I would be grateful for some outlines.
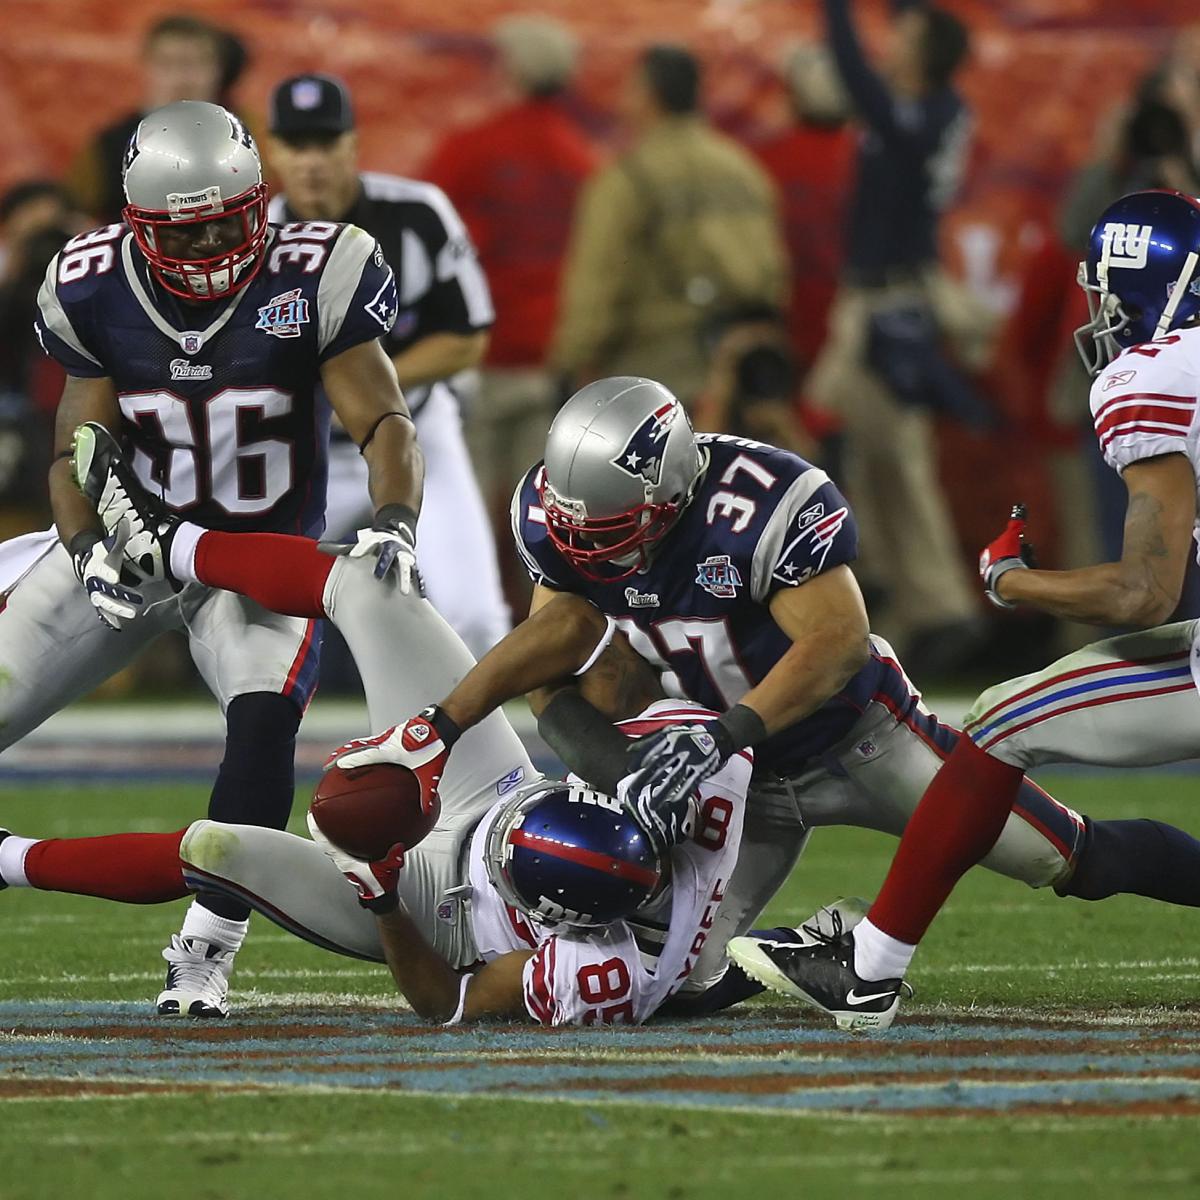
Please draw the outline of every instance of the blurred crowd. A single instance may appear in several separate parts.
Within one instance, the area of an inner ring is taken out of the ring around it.
[[[414,386],[448,380],[494,538],[506,604],[519,614],[528,594],[507,528],[511,487],[537,457],[555,409],[575,387],[604,374],[643,374],[663,381],[690,407],[697,428],[781,444],[826,468],[850,496],[862,533],[860,571],[876,627],[925,678],[986,669],[987,654],[1008,654],[1004,633],[983,609],[967,551],[972,542],[943,486],[947,436],[995,445],[997,472],[1008,470],[1014,446],[1046,466],[1048,566],[1093,561],[1120,545],[1120,481],[1100,468],[1086,432],[1086,379],[1071,350],[1070,328],[1083,322],[1072,279],[1093,217],[1116,196],[1146,186],[1200,193],[1200,26],[1178,35],[1167,58],[1101,120],[1092,160],[1077,171],[1055,219],[1032,231],[1023,275],[1000,302],[944,265],[938,226],[958,194],[970,159],[972,120],[955,78],[971,52],[969,30],[946,9],[896,0],[884,53],[866,53],[850,0],[823,0],[824,37],[784,48],[777,66],[790,117],[771,137],[743,145],[706,116],[704,65],[681,44],[644,46],[613,103],[613,136],[595,141],[572,90],[586,48],[566,25],[542,16],[510,16],[492,31],[494,103],[485,119],[451,132],[409,175],[442,188],[470,236],[491,293],[495,322],[408,346]],[[231,104],[261,142],[275,188],[295,211],[321,212],[321,191],[346,189],[336,213],[356,211],[361,186],[350,92],[324,75],[297,77],[247,112],[231,100],[249,55],[237,33],[182,13],[161,18],[144,34],[136,108],[88,138],[61,179],[27,179],[0,196],[0,537],[48,522],[44,480],[61,375],[36,344],[31,319],[48,262],[74,232],[121,219],[121,156],[142,114],[170,101],[193,98]],[[279,113],[332,103],[340,115],[328,128],[289,131]],[[1042,639],[1070,638],[1069,632],[1045,627]]]

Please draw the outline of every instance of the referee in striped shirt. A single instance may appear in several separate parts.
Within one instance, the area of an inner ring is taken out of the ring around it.
[[[453,376],[478,365],[486,352],[494,312],[488,286],[464,223],[445,194],[429,182],[358,170],[357,135],[350,96],[343,82],[327,75],[309,74],[287,78],[274,89],[269,102],[270,160],[283,188],[271,201],[270,218],[274,224],[314,220],[354,223],[376,237],[397,278],[399,307],[394,327],[382,338],[413,416],[426,462],[425,500],[419,523],[418,558],[429,598],[478,657],[509,630],[509,616],[501,590],[494,539],[465,444]],[[331,438],[327,527],[330,538],[353,540],[353,530],[372,522],[365,469],[354,445],[338,430]]]

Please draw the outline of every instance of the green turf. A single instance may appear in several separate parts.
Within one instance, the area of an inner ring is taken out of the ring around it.
[[[1196,1195],[1200,1190],[1200,1155],[1193,1122],[1183,1118],[963,1117],[914,1121],[907,1118],[668,1113],[651,1109],[353,1094],[279,1094],[11,1101],[0,1107],[0,1198],[11,1200],[77,1193],[128,1200],[175,1195],[208,1198],[460,1196],[499,1198],[776,1196],[841,1197],[879,1190],[894,1196],[993,1196]],[[1001,1006],[1024,1017],[1053,1009],[1192,1006],[1200,973],[1195,914],[1125,897],[1099,905],[1066,901],[978,871],[961,886],[924,945],[912,973],[921,1004]],[[140,908],[11,889],[0,896],[4,967],[0,999],[151,999],[161,979],[160,950],[183,908]],[[107,784],[93,788],[7,787],[2,820],[19,832],[47,836],[178,828],[204,809],[205,788]],[[235,993],[303,997],[319,993],[389,994],[381,969],[328,955],[258,920],[234,973]],[[895,841],[857,830],[818,831],[798,872],[767,918],[796,919],[837,894],[871,895],[885,871]],[[1195,776],[1128,775],[1043,779],[1068,804],[1098,816],[1145,815],[1199,829]]]
[[[39,1200],[58,1195],[85,1195],[101,1200],[161,1200],[165,1179],[173,1184],[165,1194],[216,1200],[275,1200],[289,1195],[311,1200],[406,1200],[410,1196],[436,1200],[616,1198],[620,1200],[725,1200],[782,1197],[827,1200],[878,1194],[890,1197],[960,1197],[968,1188],[971,1200],[1054,1197],[1193,1197],[1200,1185],[1194,1150],[1195,1125],[1178,1118],[1147,1122],[1015,1118],[981,1122],[965,1119],[903,1120],[763,1117],[698,1113],[663,1115],[636,1109],[556,1108],[469,1100],[444,1102],[391,1096],[206,1096],[7,1104],[3,1131],[5,1200]]]
[[[1098,904],[1063,899],[978,870],[963,882],[924,943],[911,975],[923,1004],[1032,1006],[1192,1003],[1200,973],[1196,913],[1126,896]],[[146,909],[75,897],[11,890],[0,898],[6,969],[0,984],[0,999],[58,996],[92,999],[136,999],[153,995],[159,972],[158,951],[181,917],[183,904]],[[124,829],[148,831],[178,829],[204,810],[206,792],[199,786],[120,785],[91,788],[12,788],[3,800],[3,820],[18,832],[41,836],[88,835]],[[866,830],[818,830],[793,878],[766,915],[766,922],[796,920],[837,895],[873,895],[885,871],[896,841]],[[317,951],[262,921],[239,956],[235,986],[265,992],[359,991],[385,994],[390,987],[381,969]],[[1098,817],[1145,815],[1200,830],[1196,776],[1133,774],[1043,779],[1064,802]]]

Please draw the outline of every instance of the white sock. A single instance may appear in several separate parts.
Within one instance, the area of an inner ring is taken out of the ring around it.
[[[237,921],[221,917],[203,906],[194,899],[188,910],[179,935],[184,938],[195,938],[218,945],[224,949],[236,951],[240,948],[248,929],[248,920]]]
[[[205,528],[193,523],[184,521],[177,527],[171,543],[169,569],[172,575],[182,583],[199,582],[195,572],[195,556],[198,543],[203,534],[208,532]]]
[[[29,849],[41,839],[31,839],[11,834],[0,842],[0,878],[10,887],[32,887],[24,871],[24,862]]]
[[[883,932],[873,925],[869,919],[864,918],[853,930],[855,972],[864,980],[873,981],[903,977],[915,952],[916,947],[898,940]]]

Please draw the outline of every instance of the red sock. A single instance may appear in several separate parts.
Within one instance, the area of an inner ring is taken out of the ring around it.
[[[1023,770],[991,757],[963,735],[920,801],[908,823],[882,887],[868,914],[873,926],[906,944],[917,945],[962,875],[988,853],[997,840],[1012,809],[1024,777]]]
[[[123,834],[97,837],[43,840],[30,847],[24,860],[24,870],[29,883],[37,889],[93,896],[135,904],[160,903],[181,898],[188,894],[179,859],[180,844],[186,829],[171,833],[149,834]]]
[[[197,542],[194,564],[196,575],[203,584],[246,595],[271,611],[286,615],[313,618],[324,616],[323,599],[325,584],[336,558],[319,550],[315,541],[291,535],[208,531]]]

